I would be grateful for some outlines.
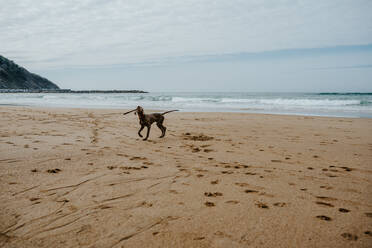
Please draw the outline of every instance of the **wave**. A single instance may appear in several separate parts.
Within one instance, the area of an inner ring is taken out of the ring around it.
[[[372,101],[366,100],[345,100],[323,99],[309,99],[303,98],[299,99],[279,98],[247,98],[224,98],[220,99],[206,98],[180,98],[178,97],[173,101],[178,102],[201,102],[199,103],[206,102],[212,102],[224,104],[245,104],[266,105],[270,105],[279,106],[277,105],[286,106],[345,106],[366,105],[371,105]]]
[[[138,105],[142,106],[146,109],[168,109],[175,108],[186,111],[242,111],[300,113],[351,113],[352,116],[365,116],[372,117],[372,93],[298,93],[207,93],[160,93],[138,94],[122,94],[118,93],[112,94],[55,94],[37,93],[29,94],[25,93],[19,94],[0,94],[0,104],[40,106],[82,107],[93,108],[126,108],[131,109]]]
[[[206,102],[221,102],[221,99],[217,98],[205,97],[173,97],[172,101],[175,102],[201,102],[199,103]]]
[[[351,97],[331,97],[327,98],[315,97],[296,97],[258,97],[256,96],[240,98],[236,97],[208,96],[209,95],[194,97],[190,96],[186,97],[182,96],[162,95],[141,95],[137,94],[131,95],[85,94],[28,94],[14,95],[12,96],[8,94],[2,99],[5,103],[9,101],[13,102],[22,101],[59,103],[68,102],[75,102],[97,104],[114,104],[156,102],[173,104],[215,104],[219,106],[225,105],[256,106],[285,106],[300,107],[335,106],[368,106],[372,105],[372,98]]]
[[[333,92],[325,92],[321,93],[317,93],[316,95],[326,95],[343,96],[372,96],[372,92],[351,92],[347,93]]]

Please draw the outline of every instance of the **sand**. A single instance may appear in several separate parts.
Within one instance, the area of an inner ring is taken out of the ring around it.
[[[160,131],[154,124],[148,141],[142,141],[137,134],[139,127],[137,116],[132,115],[122,116],[123,110],[63,109],[1,106],[0,114],[0,247],[372,247],[372,119],[333,118],[236,113],[191,113],[177,112],[166,115],[165,125],[168,129],[165,138],[159,139]]]

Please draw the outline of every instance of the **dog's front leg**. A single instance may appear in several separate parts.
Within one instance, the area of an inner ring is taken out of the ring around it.
[[[142,140],[146,141],[148,139],[150,131],[151,126],[149,126],[151,125],[147,126],[147,132],[146,137]]]
[[[138,134],[142,139],[143,135],[142,137],[141,132],[144,128],[144,125],[141,125],[141,127],[139,131],[138,130]]]

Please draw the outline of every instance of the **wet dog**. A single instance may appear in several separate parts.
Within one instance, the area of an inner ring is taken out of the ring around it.
[[[141,131],[145,128],[143,127],[147,127],[147,132],[146,137],[142,140],[147,140],[149,136],[151,125],[155,122],[159,129],[161,130],[162,134],[159,138],[163,138],[164,137],[166,132],[166,128],[163,124],[164,119],[164,115],[171,112],[177,111],[179,110],[172,110],[161,113],[144,114],[144,110],[141,106],[137,106],[137,108],[133,110],[127,112],[122,115],[125,115],[135,111],[135,114],[137,114],[139,118],[140,124],[141,126],[139,132],[138,130],[138,135],[142,138]]]

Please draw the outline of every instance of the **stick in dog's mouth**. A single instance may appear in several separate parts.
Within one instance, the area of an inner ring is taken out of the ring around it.
[[[125,113],[122,114],[125,115],[137,110],[138,109],[134,109]]]

